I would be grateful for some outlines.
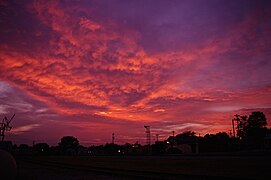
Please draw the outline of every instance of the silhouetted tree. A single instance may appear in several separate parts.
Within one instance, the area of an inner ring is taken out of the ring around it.
[[[162,141],[156,141],[154,145],[153,143],[152,146],[151,144],[152,154],[157,155],[165,154],[166,152],[166,142]]]
[[[249,146],[258,147],[264,144],[264,138],[267,132],[267,130],[266,125],[267,127],[267,122],[266,117],[263,112],[256,111],[258,112],[252,112],[250,116],[249,114],[249,117],[245,116],[239,116],[241,115],[236,116],[236,119],[238,119],[237,132],[238,137],[240,137],[245,143],[251,145]]]
[[[123,147],[124,149],[124,154],[131,154],[133,145],[129,143],[125,143]]]
[[[200,152],[222,152],[229,151],[230,143],[230,138],[227,133],[223,132],[220,132],[216,134],[207,134],[203,137],[205,138],[200,138],[200,143],[199,148]]]
[[[61,138],[61,143],[60,141],[59,146],[66,148],[77,148],[79,146],[79,142],[78,139],[72,136],[65,136]]]
[[[193,131],[186,131],[180,134],[176,135],[176,140],[178,145],[179,144],[188,143],[188,144],[197,142],[198,138],[198,137],[194,135],[197,134]]]
[[[263,112],[259,112],[260,111],[256,112],[252,112],[248,119],[248,123],[247,125],[248,131],[252,129],[258,128],[262,128],[266,127],[267,123],[265,114]]]
[[[18,150],[18,148],[17,144],[15,144],[11,147],[16,150],[17,148]]]
[[[57,155],[61,154],[61,148],[58,146],[51,146],[49,150],[51,152],[49,153],[53,155]]]
[[[46,143],[37,143],[39,144],[35,144],[33,147],[35,150],[41,153],[48,153],[49,149],[49,145]]]
[[[114,155],[121,154],[122,150],[122,149],[119,145],[111,143],[112,144],[108,144],[108,142],[104,147],[104,149],[107,154]]]
[[[247,131],[246,133],[245,128],[247,124],[247,116],[241,116],[237,114],[236,116],[235,114],[236,119],[235,117],[235,121],[237,121],[237,136],[238,138],[242,139],[247,136]]]
[[[104,155],[105,153],[104,146],[102,145],[98,145],[100,146],[93,146],[89,147],[89,151],[90,150],[92,155]]]
[[[79,148],[79,143],[78,139],[72,136],[65,136],[61,138],[61,143],[60,141],[59,145],[62,150],[62,153],[67,154],[77,154],[78,146]]]
[[[19,149],[28,149],[30,147],[26,144],[20,144],[19,147]]]

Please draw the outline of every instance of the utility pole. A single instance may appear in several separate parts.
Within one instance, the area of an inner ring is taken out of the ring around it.
[[[233,130],[232,128],[233,132],[233,137],[235,137],[235,125],[234,121],[238,122],[237,123],[237,132],[239,132],[239,125],[240,119],[240,115],[236,114],[237,115],[233,115],[236,117],[232,119],[232,126]]]
[[[229,136],[232,137],[232,130],[229,130]]]
[[[159,140],[159,134],[156,134],[156,142],[160,141]]]
[[[234,123],[234,119],[232,119],[232,126],[233,136],[235,139],[235,130]]]
[[[146,130],[146,144],[149,145],[151,144],[150,135],[150,126],[144,126],[144,127]]]
[[[112,144],[114,144],[115,136],[114,132],[113,134],[112,132]]]
[[[175,131],[172,131],[173,136],[174,138],[175,132]]]

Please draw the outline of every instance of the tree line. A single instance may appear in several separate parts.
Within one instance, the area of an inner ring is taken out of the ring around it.
[[[32,148],[24,144],[18,146],[14,145],[13,150],[18,153],[26,153],[60,155],[138,155],[151,154],[156,155],[171,154],[194,153],[223,152],[230,152],[251,150],[260,149],[270,149],[271,144],[270,141],[271,129],[267,127],[267,120],[265,114],[262,112],[256,111],[258,112],[252,112],[249,116],[239,115],[238,114],[234,115],[233,121],[236,125],[236,129],[234,129],[233,135],[225,132],[221,132],[214,134],[207,134],[203,137],[197,136],[195,132],[191,131],[187,131],[176,135],[177,136],[169,136],[165,141],[157,141],[151,145],[131,144],[127,143],[123,145],[114,144],[114,143],[96,146],[85,147],[80,144],[78,139],[72,136],[66,136],[62,137],[58,146],[50,146],[46,143],[42,143],[34,144]]]

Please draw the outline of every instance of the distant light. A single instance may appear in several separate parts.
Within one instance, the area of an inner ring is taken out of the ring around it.
[[[167,144],[170,144],[169,140],[168,142],[167,140]]]
[[[45,150],[41,149],[42,152]]]
[[[91,154],[91,151],[88,151],[88,154]]]
[[[122,150],[118,150],[119,154],[121,151]]]

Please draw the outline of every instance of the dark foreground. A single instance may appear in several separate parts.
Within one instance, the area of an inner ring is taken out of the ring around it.
[[[18,173],[17,179],[81,179],[79,180],[86,179],[269,179],[271,176],[270,166],[271,156],[164,156],[160,157],[154,156],[136,156],[132,157],[128,156],[25,156],[23,157],[17,157]]]

